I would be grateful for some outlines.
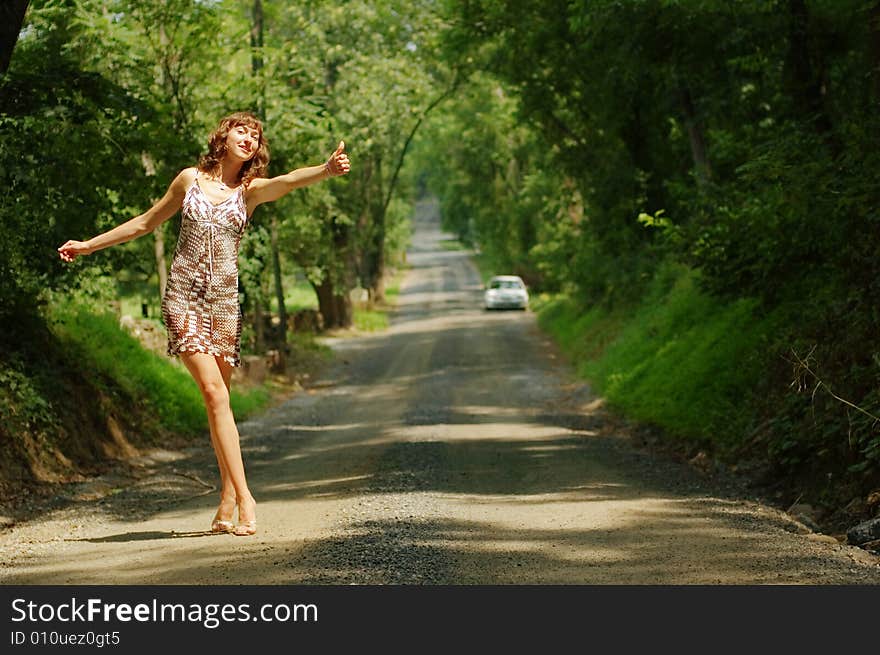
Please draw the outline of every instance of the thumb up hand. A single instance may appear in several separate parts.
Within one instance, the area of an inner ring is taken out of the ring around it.
[[[340,141],[336,149],[326,163],[325,166],[328,172],[332,176],[340,176],[348,173],[350,169],[350,162],[348,157],[344,150],[345,146],[344,141]]]

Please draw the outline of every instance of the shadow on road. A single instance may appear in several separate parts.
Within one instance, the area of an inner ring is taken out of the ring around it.
[[[173,531],[168,532],[158,531],[128,532],[100,537],[96,537],[79,539],[67,539],[64,541],[77,542],[100,543],[119,543],[173,539],[220,536],[207,530],[205,531],[179,532]]]

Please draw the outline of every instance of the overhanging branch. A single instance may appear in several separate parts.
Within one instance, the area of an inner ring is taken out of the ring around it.
[[[417,131],[429,113],[444,100],[453,94],[456,90],[460,81],[458,75],[456,74],[449,88],[429,104],[422,113],[413,127],[406,140],[400,154],[393,174],[388,187],[382,210],[382,216],[384,216],[390,203],[399,173],[401,169],[409,146]]]

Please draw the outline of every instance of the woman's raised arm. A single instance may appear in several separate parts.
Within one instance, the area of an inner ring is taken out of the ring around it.
[[[197,168],[187,168],[177,175],[170,185],[164,196],[147,211],[136,217],[86,241],[69,240],[57,249],[61,258],[64,262],[72,262],[77,256],[86,255],[105,248],[132,240],[151,232],[162,223],[172,217],[181,206],[186,192],[197,174]]]
[[[341,140],[337,148],[324,165],[320,165],[300,168],[283,175],[272,178],[256,178],[250,183],[246,195],[248,216],[260,204],[277,200],[294,189],[310,185],[330,177],[340,176],[350,172],[350,163],[347,155],[344,151],[345,145]]]

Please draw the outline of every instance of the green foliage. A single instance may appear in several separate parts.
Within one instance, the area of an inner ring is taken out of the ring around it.
[[[139,144],[139,133],[131,127],[142,107],[112,83],[98,75],[78,70],[53,42],[43,43],[26,41],[16,54],[15,65],[0,82],[0,180],[7,192],[0,206],[0,235],[5,245],[0,256],[0,268],[4,281],[0,295],[0,315],[7,316],[29,310],[42,288],[68,285],[76,281],[78,269],[63,268],[54,250],[69,237],[97,229],[97,222],[125,210],[119,194],[129,190],[135,198],[143,197],[143,192],[133,188],[119,172],[118,164],[121,158],[133,166],[131,151]],[[88,165],[78,162],[88,152]]]
[[[118,319],[111,313],[95,314],[93,309],[82,305],[54,306],[50,315],[53,329],[80,367],[91,372],[98,384],[111,384],[122,389],[130,398],[136,399],[141,408],[153,413],[165,428],[172,432],[187,434],[202,434],[208,426],[203,401],[197,387],[184,367],[164,356],[145,350],[138,340],[120,328]],[[270,395],[262,387],[242,392],[233,387],[231,401],[236,418],[243,418],[266,403]]]
[[[578,192],[570,183],[552,171],[553,162],[530,130],[518,122],[516,97],[501,83],[475,73],[465,88],[459,92],[457,102],[442,108],[419,140],[414,155],[417,166],[423,171],[421,183],[439,197],[444,227],[456,234],[463,244],[478,247],[489,268],[519,274],[533,287],[560,287],[568,277],[567,266],[577,246],[579,232],[578,223],[583,213]],[[437,161],[445,162],[443,167],[436,166]]]
[[[96,315],[86,307],[55,308],[52,315],[53,329],[68,347],[74,360],[84,369],[91,371],[96,381],[106,380],[119,385],[130,397],[140,399],[141,403],[157,414],[170,431],[192,434],[204,430],[206,423],[204,405],[199,392],[188,373],[168,360],[144,349],[138,341],[120,328],[116,317],[111,314]]]
[[[7,431],[12,434],[44,434],[57,428],[60,422],[60,418],[51,401],[44,392],[45,384],[49,381],[32,379],[22,368],[21,362],[10,365],[8,362],[0,369],[0,416]]]
[[[697,438],[702,430],[723,432],[733,444],[759,423],[752,447],[765,450],[781,476],[833,471],[850,479],[877,480],[878,423],[832,396],[830,391],[875,415],[878,372],[874,342],[880,326],[880,274],[877,253],[880,155],[869,144],[880,135],[880,77],[876,47],[876,2],[811,0],[804,2],[637,0],[526,2],[509,0],[450,1],[451,27],[444,33],[445,57],[474,72],[457,107],[450,107],[421,148],[423,162],[448,161],[449,166],[425,172],[426,184],[440,197],[446,226],[480,251],[488,262],[525,273],[534,288],[565,292],[573,304],[569,309],[552,302],[544,311],[562,339],[589,361],[586,371],[633,414]],[[823,383],[809,400],[791,391],[792,372],[783,359],[793,349],[813,352]],[[656,284],[671,260],[694,272],[660,295]],[[745,417],[733,413],[746,389],[759,396]],[[592,337],[584,345],[573,336],[584,332]],[[729,365],[742,355],[749,365]]]
[[[545,307],[540,314],[541,323],[556,336],[575,360],[581,373],[596,383],[597,390],[628,415],[666,428],[674,434],[712,443],[719,450],[729,450],[740,443],[756,421],[755,380],[760,377],[762,360],[768,340],[777,326],[775,318],[755,316],[756,302],[745,300],[730,304],[714,299],[699,290],[693,273],[673,266],[660,270],[640,305],[624,311],[609,312],[599,306],[584,312],[569,300],[559,300]]]

